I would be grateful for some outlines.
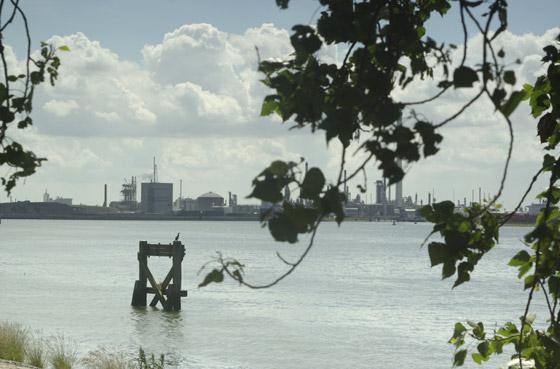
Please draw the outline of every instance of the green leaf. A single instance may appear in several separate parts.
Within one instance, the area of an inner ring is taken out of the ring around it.
[[[294,243],[298,241],[298,232],[296,227],[285,214],[281,213],[276,215],[268,221],[268,227],[271,234],[276,241]]]
[[[63,45],[59,47],[58,48],[59,51],[68,52],[70,51],[70,49],[67,45]]]
[[[503,78],[504,82],[511,85],[515,85],[516,81],[516,79],[515,72],[511,70],[508,70],[504,72]]]
[[[252,183],[254,187],[252,193],[247,197],[252,198],[256,198],[267,202],[276,203],[282,201],[283,197],[282,190],[283,187],[278,185],[278,181],[267,175],[264,180],[256,180]]]
[[[455,353],[454,357],[453,366],[454,367],[463,365],[467,354],[467,350],[463,349]]]
[[[525,276],[524,283],[524,289],[527,289],[532,288],[535,283],[535,275],[530,275],[526,277]]]
[[[478,353],[472,353],[472,360],[476,363],[480,365],[482,362],[482,356]]]
[[[552,136],[555,131],[557,127],[557,120],[552,113],[547,113],[540,118],[537,127],[537,133],[540,138],[541,143],[545,143]]]
[[[339,224],[343,221],[344,217],[344,212],[343,203],[346,199],[344,194],[340,193],[337,187],[332,187],[328,189],[320,200],[320,203],[322,211],[325,215],[331,214],[335,214],[335,221]]]
[[[305,176],[304,180],[301,187],[301,192],[300,197],[310,199],[314,199],[318,197],[322,190],[325,184],[325,178],[322,172],[319,168],[313,168],[309,169]]]
[[[233,271],[232,274],[234,278],[235,279],[241,284],[243,281],[243,276],[241,271],[237,269]]]
[[[554,296],[556,298],[560,297],[560,278],[557,276],[550,276],[548,280],[548,286],[550,294]]]
[[[521,250],[512,258],[508,264],[508,265],[513,266],[520,266],[525,264],[530,260],[530,256],[528,252],[524,250]]]
[[[419,211],[420,215],[428,221],[433,222],[434,220],[434,212],[431,206],[430,205],[426,205],[422,207],[421,207]]]
[[[311,231],[319,213],[317,209],[313,208],[309,208],[299,204],[293,205],[287,202],[283,203],[283,211],[275,214],[272,218],[268,220],[268,226],[272,236],[274,237],[276,241],[294,243],[298,241],[298,234],[302,233],[306,233]]]
[[[527,95],[524,89],[520,91],[514,91],[511,95],[507,102],[500,107],[500,110],[504,116],[509,117],[515,110],[521,101],[525,99]]]
[[[463,323],[458,322],[456,324],[455,322],[453,337],[451,338],[457,338],[463,335],[463,333],[467,331],[466,327],[462,324]]]
[[[474,269],[474,265],[468,262],[461,262],[458,267],[457,275],[457,279],[454,284],[453,287],[454,288],[465,282],[469,281],[470,279],[470,274]]]
[[[44,76],[41,72],[37,71],[34,71],[30,73],[30,77],[32,84],[36,85],[44,81]]]
[[[200,287],[204,287],[211,283],[218,283],[222,282],[224,278],[223,271],[223,270],[214,269],[209,273],[205,276],[204,280],[198,285],[199,289]]]
[[[314,29],[312,27],[305,25],[296,25],[291,29],[295,32],[290,38],[293,47],[298,55],[306,56],[314,53],[321,48],[322,42],[316,34]]]
[[[447,246],[443,243],[437,242],[431,242],[428,246],[428,251],[430,259],[431,265],[432,267],[445,262],[449,259],[449,255],[447,250]]]
[[[488,341],[482,341],[477,347],[478,350],[481,355],[485,358],[488,356],[489,350],[489,345]]]
[[[270,96],[266,96],[263,102],[260,115],[263,116],[267,116],[275,112],[279,112],[279,104],[277,100],[278,96],[276,95],[268,95]]]
[[[290,169],[289,165],[285,162],[283,161],[277,160],[273,162],[272,162],[268,169],[269,172],[274,175],[279,177],[284,176],[287,174],[289,169]]]
[[[444,219],[448,218],[452,216],[454,211],[455,205],[452,201],[443,201],[438,203],[434,203],[433,206],[435,213],[441,218],[439,219]]]
[[[448,261],[444,262],[442,270],[442,279],[444,279],[448,278],[454,274],[456,270],[455,261],[456,260],[446,260]]]
[[[473,86],[473,84],[479,80],[478,74],[474,70],[466,66],[462,66],[455,69],[453,76],[453,83],[455,88],[463,88],[467,87],[468,88]]]
[[[283,9],[289,8],[288,7],[288,5],[290,0],[276,0],[276,2],[277,6]]]

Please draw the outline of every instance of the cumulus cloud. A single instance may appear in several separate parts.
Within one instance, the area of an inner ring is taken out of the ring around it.
[[[67,116],[74,111],[78,110],[79,106],[76,101],[71,99],[69,100],[61,100],[53,99],[48,101],[43,105],[43,109],[48,112],[53,114],[58,117],[63,117]]]
[[[273,159],[297,160],[301,156],[306,157],[312,166],[326,167],[329,174],[335,175],[340,156],[338,144],[332,143],[326,148],[324,135],[312,135],[306,130],[290,131],[275,118],[260,118],[259,113],[262,99],[270,91],[258,81],[263,77],[257,71],[257,59],[283,58],[293,51],[289,41],[289,32],[269,24],[249,29],[240,34],[227,33],[209,24],[189,24],[164,35],[161,42],[144,46],[139,61],[123,60],[118,54],[82,33],[53,37],[50,41],[57,45],[69,45],[71,52],[63,54],[59,80],[55,87],[43,86],[36,95],[33,129],[17,135],[41,156],[50,158],[41,172],[18,189],[32,198],[43,191],[45,183],[54,183],[64,192],[88,202],[90,193],[95,193],[102,182],[110,184],[116,200],[122,177],[147,173],[154,155],[158,157],[161,180],[176,182],[183,179],[189,193],[195,195],[210,189],[221,193],[232,190],[243,195],[249,192],[250,180]],[[478,185],[494,189],[502,166],[508,139],[504,123],[488,101],[482,101],[444,129],[442,149],[437,157],[409,166],[404,193],[427,191],[436,185],[465,192]],[[499,38],[509,60],[521,59],[523,64],[510,66],[516,71],[519,84],[532,81],[542,68],[540,60],[541,50],[560,30],[555,28],[542,35],[516,35],[506,32]],[[512,171],[527,177],[539,163],[542,148],[534,136],[534,122],[525,107],[513,115],[516,137]],[[418,108],[419,112],[435,123],[456,112],[472,92],[451,89],[438,102]],[[422,82],[395,94],[395,99],[402,101],[420,100],[432,96],[438,89]],[[338,48],[330,47],[320,53],[322,60],[332,63],[339,62]],[[479,36],[469,40],[469,50],[474,51],[481,41]],[[17,58],[10,49],[8,55],[10,65],[17,65]],[[368,177],[370,182],[380,176],[372,167]],[[360,158],[348,158],[351,165],[356,165]],[[82,191],[74,190],[79,180]]]

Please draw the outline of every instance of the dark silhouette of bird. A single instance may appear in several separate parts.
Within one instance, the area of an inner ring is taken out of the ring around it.
[[[178,241],[180,236],[180,232],[179,234],[178,232],[174,240],[174,241]]]

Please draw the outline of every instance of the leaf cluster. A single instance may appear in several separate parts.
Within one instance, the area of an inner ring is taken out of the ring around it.
[[[502,353],[502,348],[506,345],[512,345],[515,349],[515,353],[512,357],[513,361],[518,367],[557,368],[560,361],[560,311],[558,304],[560,297],[560,212],[558,205],[560,198],[560,188],[557,183],[560,176],[560,157],[545,152],[542,167],[538,174],[545,173],[549,175],[549,186],[538,197],[546,205],[539,211],[534,228],[523,238],[526,248],[516,253],[509,262],[510,266],[517,269],[517,275],[523,282],[524,289],[528,291],[527,304],[519,326],[509,323],[492,334],[487,336],[481,323],[469,331],[460,323],[456,324],[454,334],[450,341],[456,346],[455,365],[462,365],[467,353],[466,349],[461,348],[468,336],[478,342],[478,352],[472,352],[472,359],[479,364],[489,359],[490,355]],[[527,100],[530,106],[532,116],[538,120],[536,130],[545,151],[550,152],[557,148],[559,127],[560,59],[557,43],[545,47],[542,61],[548,64],[545,75],[538,77],[534,85],[525,84],[522,91],[518,92],[520,101]],[[540,290],[543,294],[549,314],[548,325],[545,329],[537,329],[532,326],[536,316],[528,314],[535,294]]]
[[[465,209],[465,214],[455,211],[454,203],[450,201],[444,201],[426,206],[420,209],[421,215],[428,221],[434,223],[432,234],[439,233],[443,240],[429,243],[428,251],[432,267],[442,263],[442,279],[458,274],[453,286],[454,287],[470,280],[470,274],[480,259],[495,246],[498,240],[498,223],[495,216],[487,210],[481,209],[479,203]]]
[[[29,52],[30,44],[28,46],[25,74],[11,74],[6,62],[4,41],[0,36],[0,58],[2,62],[3,76],[3,82],[0,82],[0,166],[5,165],[10,168],[9,175],[0,177],[0,183],[8,194],[15,186],[19,179],[33,174],[45,159],[38,157],[31,151],[26,149],[19,143],[12,140],[8,135],[10,129],[24,129],[34,123],[31,117],[33,107],[32,103],[36,87],[47,79],[53,87],[58,75],[58,70],[60,66],[60,61],[56,51],[70,51],[66,45],[56,49],[51,45],[42,42],[38,59],[32,58]],[[18,12],[23,19],[26,33],[29,42],[29,32],[26,17],[17,2],[12,2],[14,15]],[[2,25],[1,36],[14,19],[13,15],[8,22]],[[2,2],[0,9],[7,7],[6,3]]]

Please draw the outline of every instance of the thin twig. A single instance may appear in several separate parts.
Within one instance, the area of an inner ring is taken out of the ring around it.
[[[289,269],[273,281],[267,284],[261,285],[257,285],[249,283],[243,280],[239,280],[228,268],[226,264],[221,260],[221,265],[224,271],[233,279],[237,281],[241,284],[249,288],[254,289],[263,289],[271,287],[277,284],[292,273],[301,263],[305,258],[313,246],[315,237],[319,226],[324,216],[322,214],[316,222],[312,231],[310,240],[305,250],[300,256],[296,262],[292,263]]]
[[[459,116],[469,107],[476,101],[477,101],[484,92],[484,88],[480,88],[482,89],[468,102],[460,108],[457,112],[440,123],[434,125],[434,129],[437,129],[442,127],[455,119]]]
[[[533,186],[536,182],[538,178],[545,168],[540,168],[538,172],[534,175],[527,189],[514,209],[501,221],[499,225],[500,227],[507,223],[522,205],[528,195],[532,189]]]
[[[368,156],[356,170],[347,177],[347,181],[348,181],[353,178],[360,173],[360,172],[368,163],[374,156],[374,154],[370,153]]]
[[[15,0],[15,4],[14,4],[14,0],[11,0],[11,1],[14,6],[14,8],[9,18],[6,22],[5,24],[0,26],[0,32],[3,32],[13,21],[15,17],[15,15],[17,11],[16,6],[17,8],[17,3],[19,3],[19,0]],[[4,1],[1,2],[0,7],[3,7],[3,3]]]
[[[551,323],[555,325],[556,324],[555,321],[554,311],[552,308],[547,291],[546,291],[544,283],[540,280],[539,281],[539,285],[540,285],[546,300],[547,306],[549,310],[551,318]]]
[[[462,0],[461,0],[460,5],[460,14],[461,22],[463,33],[463,54],[460,66],[463,66],[466,60],[467,54],[468,33],[464,15],[465,7]]]
[[[295,264],[295,263],[290,262],[283,258],[277,250],[276,254],[279,259],[287,265],[292,266],[296,265]]]
[[[399,102],[400,105],[409,106],[414,105],[418,105],[423,104],[434,101],[435,100],[441,96],[449,89],[450,85],[445,87],[435,95],[429,98],[423,100],[408,102]]]
[[[505,184],[512,155],[514,139],[514,134],[511,120],[506,115],[502,114],[507,123],[508,130],[509,136],[509,143],[508,150],[500,183],[499,188],[495,196],[484,206],[480,212],[481,214],[487,210],[496,203],[497,200],[501,197]],[[485,87],[485,91],[491,100],[491,97],[489,92]]]
[[[10,0],[15,8],[19,13],[22,18],[24,24],[24,28],[26,36],[27,45],[26,50],[27,57],[26,60],[26,73],[25,88],[23,96],[26,97],[28,93],[29,89],[30,77],[30,71],[31,49],[31,39],[28,21],[27,17],[23,11],[19,6],[19,0],[15,1],[14,0]]]

